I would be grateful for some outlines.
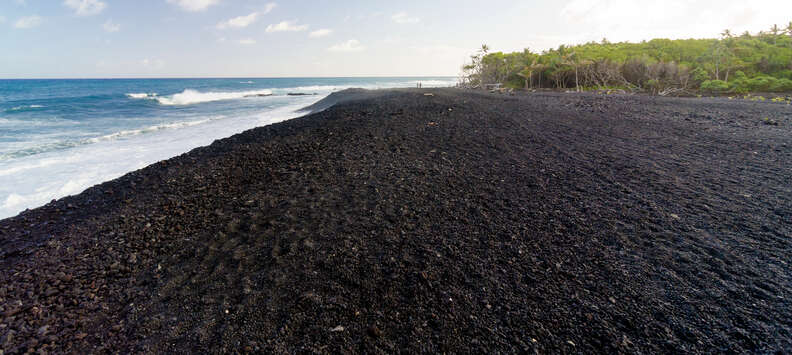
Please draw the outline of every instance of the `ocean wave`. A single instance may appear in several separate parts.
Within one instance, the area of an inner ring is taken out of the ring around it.
[[[24,149],[22,149],[5,153],[0,153],[0,161],[34,155],[51,151],[67,149],[84,144],[83,142],[71,140],[73,141],[66,141],[46,143]],[[6,175],[18,171],[14,169],[9,170],[0,170],[0,176]]]
[[[6,112],[11,112],[24,111],[42,108],[46,107],[42,105],[38,105],[34,104],[35,105],[26,105],[13,107],[6,110]]]
[[[5,128],[28,129],[35,127],[42,127],[46,128],[59,127],[67,127],[80,125],[80,122],[69,119],[67,119],[56,117],[32,117],[34,118],[26,117],[16,117],[10,113],[8,116],[0,117],[0,125]]]
[[[303,86],[280,89],[291,92],[298,91],[335,91],[341,89],[348,88],[345,86],[320,85],[314,86]]]
[[[245,84],[253,84],[253,81],[242,81],[244,82],[240,82],[238,83]]]
[[[272,95],[272,90],[258,90],[231,92],[201,92],[191,89],[187,89],[182,92],[177,94],[166,96],[159,96],[153,98],[163,105],[188,105],[215,101],[241,99],[248,97],[267,96]]]
[[[198,125],[225,118],[225,116],[217,116],[201,120],[167,123],[155,125],[140,129],[119,131],[106,135],[87,139],[85,142],[90,143],[97,143],[103,141],[112,140],[126,137],[155,132],[160,130],[184,128]]]
[[[155,93],[129,93],[125,95],[127,96],[135,99],[142,99],[153,98],[157,96],[159,94]]]
[[[226,118],[226,116],[214,116],[202,120],[186,121],[159,124],[139,129],[124,130],[97,137],[61,141],[42,144],[32,147],[0,154],[0,161],[10,159],[24,157],[57,150],[61,150],[94,143],[113,140],[150,133],[162,130],[183,128],[195,126],[214,121]],[[4,174],[0,170],[0,176]]]

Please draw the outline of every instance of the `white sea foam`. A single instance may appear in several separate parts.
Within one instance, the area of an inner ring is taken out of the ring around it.
[[[125,130],[106,135],[85,140],[86,143],[96,143],[104,141],[122,138],[148,133],[150,133],[166,129],[176,129],[194,126],[221,119],[225,118],[225,116],[216,116],[210,118],[199,120],[178,122],[155,125],[140,129],[132,130]]]
[[[205,119],[166,123],[150,126],[140,129],[124,130],[96,137],[76,140],[59,140],[61,134],[53,134],[53,139],[47,139],[47,135],[39,135],[35,141],[44,142],[33,146],[28,146],[10,150],[4,153],[0,152],[0,161],[43,153],[50,151],[59,150],[90,144],[117,139],[122,139],[138,135],[156,132],[161,130],[186,128],[218,120],[225,118],[225,116],[214,116]],[[0,176],[8,174],[10,172],[0,169]]]
[[[80,122],[68,119],[53,117],[39,117],[31,118],[27,117],[21,118],[16,118],[12,115],[4,117],[0,117],[0,126],[13,127],[33,127],[37,126],[56,127],[66,127],[79,125]]]
[[[244,82],[240,82],[238,83],[247,84],[251,84],[254,82],[252,81],[242,81]]]
[[[239,99],[249,97],[265,96],[272,95],[272,90],[256,90],[232,92],[201,92],[191,89],[187,89],[180,93],[168,96],[156,97],[156,100],[163,105],[188,105],[215,101]]]
[[[128,97],[136,99],[142,99],[153,98],[157,96],[159,94],[155,93],[129,93],[125,95],[129,96]]]
[[[22,172],[28,170],[40,168],[44,168],[57,162],[57,160],[53,159],[42,159],[32,162],[27,162],[15,164],[7,168],[0,168],[0,177],[8,176]]]
[[[292,92],[311,91],[335,91],[346,88],[348,87],[341,86],[319,85],[314,86],[304,86],[281,89],[284,91]]]
[[[18,111],[32,109],[40,108],[44,108],[46,106],[41,105],[37,105],[33,104],[35,105],[26,105],[13,107],[7,110],[10,111]]]

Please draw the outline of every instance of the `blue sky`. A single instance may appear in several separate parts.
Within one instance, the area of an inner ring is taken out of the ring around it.
[[[470,53],[485,42],[495,50],[511,51],[526,48],[541,50],[567,43],[580,43],[605,37],[612,41],[658,38],[714,37],[727,27],[735,32],[764,30],[774,23],[783,25],[792,20],[792,1],[722,1],[670,0],[662,1],[622,0],[565,0],[549,1],[503,0],[341,1],[174,0],[0,0],[0,78],[51,77],[84,77],[321,76],[456,75]]]

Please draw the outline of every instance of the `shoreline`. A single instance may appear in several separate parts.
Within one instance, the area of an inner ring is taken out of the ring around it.
[[[8,129],[0,143],[0,219],[15,215],[27,208],[39,207],[54,199],[78,193],[89,187],[158,161],[172,157],[196,147],[210,144],[215,139],[231,136],[244,130],[274,122],[278,117],[292,118],[300,114],[282,111],[289,105],[298,110],[339,89],[347,87],[411,87],[409,80],[385,79],[341,79],[242,80],[232,79],[210,80],[165,80],[158,82],[136,80],[120,83],[105,82],[37,81],[10,84],[5,87],[6,99],[1,106],[0,130]],[[442,78],[414,78],[438,85],[445,83]],[[47,86],[57,89],[48,96],[44,94]],[[322,96],[296,95],[300,93],[316,93]],[[274,95],[267,97],[254,96],[269,93]]]
[[[641,96],[549,93],[502,95],[455,89],[342,90],[306,108],[310,114],[227,137],[0,222],[0,340],[0,350],[10,353],[41,349],[49,351],[179,352],[209,351],[416,352],[663,352],[702,351],[767,352],[792,348],[792,267],[783,262],[790,247],[792,199],[784,190],[792,161],[791,116],[785,106],[702,98],[695,100]],[[763,124],[762,117],[771,117],[778,125]]]

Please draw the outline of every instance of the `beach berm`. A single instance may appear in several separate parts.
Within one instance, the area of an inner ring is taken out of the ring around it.
[[[216,353],[221,352],[314,353],[592,353],[783,352],[792,349],[792,190],[792,112],[787,105],[722,99],[687,99],[626,95],[543,93],[506,95],[451,89],[373,90],[338,91],[309,109],[304,117],[249,130],[0,222],[0,352]]]

